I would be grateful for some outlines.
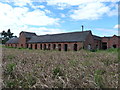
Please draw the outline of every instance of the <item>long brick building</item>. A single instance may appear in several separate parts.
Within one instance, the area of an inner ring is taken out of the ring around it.
[[[101,49],[116,48],[120,48],[120,36],[116,36],[116,35],[109,37],[101,37],[93,35],[91,31],[89,30],[90,31],[73,32],[65,33],[45,35],[39,35],[39,36],[34,33],[30,32],[23,32],[25,31],[20,32],[19,37],[17,38],[13,38],[8,41],[7,41],[5,45],[7,46],[21,48],[40,49],[41,50],[52,50],[67,51],[72,50],[77,51],[81,49],[87,49],[91,50],[96,49]]]

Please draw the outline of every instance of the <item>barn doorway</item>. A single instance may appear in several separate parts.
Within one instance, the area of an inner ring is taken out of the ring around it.
[[[21,44],[21,48],[23,48],[23,44]],[[11,46],[12,46],[12,45],[11,44]]]
[[[48,44],[48,50],[50,50],[50,46],[52,45]]]
[[[26,48],[28,48],[28,44],[26,44]]]
[[[116,44],[115,45],[114,43],[113,48],[116,48]]]
[[[35,49],[37,49],[37,44],[35,44]]]
[[[107,49],[107,42],[103,42],[102,45],[102,49],[105,50]]]
[[[44,44],[44,50],[46,50],[46,44]]]
[[[17,48],[17,44],[15,44],[16,49]]]
[[[58,44],[58,50],[61,51],[61,44]]]
[[[68,49],[68,45],[66,44],[64,44],[64,51],[67,51]]]
[[[42,44],[40,44],[40,48],[42,51]]]
[[[77,51],[77,44],[74,44],[74,51]]]
[[[53,44],[53,50],[57,49],[56,48],[56,44]]]

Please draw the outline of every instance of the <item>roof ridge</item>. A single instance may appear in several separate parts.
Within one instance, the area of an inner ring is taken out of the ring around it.
[[[37,33],[33,32],[22,31],[19,33],[23,33],[22,32],[24,33],[28,33],[35,34]]]
[[[87,30],[89,31],[81,31],[71,32],[61,33],[55,34],[51,34],[41,35],[37,35],[37,37],[46,36],[51,36],[55,35],[68,34],[77,33],[90,32],[92,30]]]

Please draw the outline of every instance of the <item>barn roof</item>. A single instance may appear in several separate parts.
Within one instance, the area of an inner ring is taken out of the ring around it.
[[[31,38],[32,36],[36,36],[36,34],[32,32],[27,32],[23,31],[19,34],[24,33],[25,37],[27,38]]]
[[[5,43],[9,44],[17,44],[18,42],[18,38],[14,38],[16,37],[12,38]]]
[[[56,42],[78,42],[85,41],[86,38],[89,33],[91,33],[91,31],[85,31],[81,32],[74,32],[66,33],[56,34],[48,35],[34,36],[26,43],[43,43]]]
[[[93,38],[96,40],[101,40],[102,38],[98,36],[94,35],[93,34]]]

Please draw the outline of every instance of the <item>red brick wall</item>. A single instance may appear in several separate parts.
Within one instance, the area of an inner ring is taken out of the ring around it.
[[[91,49],[95,49],[95,46],[94,39],[91,33],[87,36],[87,37],[84,43],[84,48],[87,49],[88,49],[88,45],[90,44],[91,45]]]
[[[53,44],[57,45],[56,46],[56,49],[54,50],[59,50],[58,45],[61,44],[61,51],[64,51],[64,44],[67,44],[68,46],[68,51],[73,50],[74,50],[74,44],[77,44],[77,50],[80,50],[83,46],[82,42],[76,42],[76,43],[37,43],[37,48],[37,49],[41,49],[40,45],[41,47],[41,44],[42,44],[42,50],[44,50],[44,44],[46,44],[46,48],[48,51],[49,47],[48,49],[49,44],[50,44],[50,50],[53,50]],[[32,49],[35,49],[35,46],[36,44],[32,44]],[[29,44],[29,49],[31,46],[31,44]]]
[[[101,48],[102,43],[101,40],[94,40],[94,45],[95,47],[93,48],[97,49],[101,49],[102,47]],[[98,44],[98,48],[97,46]]]
[[[22,48],[26,48],[26,39],[24,33],[20,33],[18,42],[19,44],[18,48],[19,47]]]
[[[108,38],[106,37],[102,37],[102,42],[106,42],[107,44],[107,48],[112,48],[115,43],[116,47],[116,48],[120,48],[120,38],[118,38],[118,37],[114,35],[115,36]]]

